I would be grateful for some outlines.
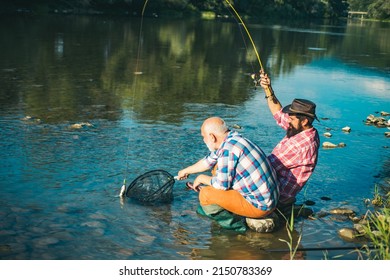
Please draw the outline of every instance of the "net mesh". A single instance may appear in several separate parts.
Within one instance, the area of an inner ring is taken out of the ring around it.
[[[144,203],[165,203],[170,202],[173,198],[173,187],[175,180],[173,176],[166,171],[162,170],[153,170],[143,174],[135,179],[128,187],[126,192],[126,196],[134,199]]]

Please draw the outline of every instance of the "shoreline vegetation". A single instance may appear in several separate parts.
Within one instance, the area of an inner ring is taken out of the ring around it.
[[[324,259],[329,259],[328,250],[339,250],[347,252],[331,258],[339,258],[346,254],[354,252],[358,255],[357,259],[374,260],[390,260],[390,177],[386,177],[379,183],[375,185],[372,199],[367,198],[364,202],[367,208],[366,214],[360,215],[348,208],[336,208],[332,209],[327,213],[322,211],[315,213],[304,205],[293,205],[290,212],[277,214],[285,221],[285,231],[287,232],[288,240],[278,239],[285,243],[287,247],[285,250],[288,254],[290,260],[301,259],[300,251],[322,251],[324,255]],[[322,219],[329,215],[333,216],[335,220],[349,221],[354,225],[351,227],[346,227],[338,230],[338,236],[346,242],[350,242],[356,244],[350,247],[346,246],[336,247],[315,247],[309,248],[301,247],[301,242],[303,234],[303,222],[297,235],[293,235],[295,227],[294,219],[299,218],[315,220]]]
[[[242,18],[253,21],[266,20],[305,20],[336,19],[347,18],[361,20],[390,21],[390,5],[384,0],[368,0],[363,3],[358,0],[313,0],[309,2],[302,0],[229,0],[207,0],[203,1],[183,0],[101,0],[59,0],[55,1],[43,0],[14,0],[0,3],[0,14],[9,15],[23,14],[28,15],[46,15],[50,14],[65,15],[113,16],[131,16],[136,17],[140,16],[144,7],[144,17],[164,17],[175,18],[192,17],[212,20],[217,18],[226,20],[234,17],[227,3],[233,4]],[[359,15],[349,14],[353,11],[359,11]],[[364,12],[363,16],[360,12]]]

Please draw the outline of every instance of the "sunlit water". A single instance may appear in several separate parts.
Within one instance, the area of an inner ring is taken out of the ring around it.
[[[68,20],[9,19],[15,21],[15,28],[4,33],[0,63],[1,79],[0,148],[0,255],[2,259],[284,259],[289,254],[269,251],[289,248],[280,239],[289,240],[284,228],[273,233],[262,234],[251,231],[241,234],[220,229],[215,223],[196,214],[197,194],[185,189],[184,182],[175,182],[173,203],[149,207],[126,199],[122,201],[117,197],[124,178],[127,183],[148,170],[163,169],[173,174],[204,156],[207,150],[202,141],[199,129],[202,122],[207,116],[218,115],[225,119],[229,125],[240,124],[240,132],[260,145],[269,154],[284,134],[271,117],[261,90],[253,87],[249,75],[257,61],[244,46],[235,24],[208,22],[200,24],[184,23],[178,31],[177,22],[151,21],[149,27],[159,31],[147,33],[143,39],[142,56],[137,58],[139,19],[115,20],[72,18]],[[389,43],[378,52],[376,42],[360,48],[357,54],[351,53],[350,41],[360,42],[368,27],[352,25],[346,29],[345,24],[327,29],[320,25],[307,28],[253,25],[253,35],[262,50],[262,58],[273,78],[273,86],[282,104],[286,105],[295,97],[311,99],[316,103],[320,123],[316,123],[322,142],[345,143],[346,148],[320,149],[319,162],[314,174],[298,197],[298,204],[310,199],[316,203],[311,207],[315,213],[338,207],[347,207],[362,215],[368,210],[364,200],[373,196],[375,184],[388,175],[390,148],[390,139],[383,136],[388,129],[364,125],[367,115],[390,110]],[[352,246],[337,235],[339,228],[352,226],[351,221],[337,221],[328,216],[320,220],[296,220],[295,235],[302,234],[301,247],[318,248]],[[301,258],[320,259],[342,254],[341,259],[356,259],[357,255],[343,251],[325,252],[305,252]],[[71,128],[74,123],[90,123],[79,129]],[[11,23],[2,20],[0,30],[6,30]],[[329,139],[322,136],[328,127],[333,136]],[[267,50],[261,43],[265,37],[271,43]],[[389,33],[389,26],[375,26],[379,30]],[[350,134],[340,131],[345,126],[352,127]],[[220,40],[232,44],[221,48]],[[294,43],[278,42],[277,38]],[[329,202],[320,198],[329,196]]]

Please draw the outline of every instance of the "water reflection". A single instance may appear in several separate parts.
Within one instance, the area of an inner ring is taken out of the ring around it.
[[[275,124],[267,108],[262,92],[254,87],[249,74],[259,69],[255,55],[248,42],[244,42],[238,25],[234,22],[146,19],[140,35],[140,19],[110,19],[71,16],[39,18],[0,18],[1,50],[0,57],[0,144],[1,167],[0,210],[0,258],[8,259],[284,259],[287,254],[268,251],[288,247],[278,239],[288,239],[283,229],[272,234],[247,233],[240,235],[224,231],[195,213],[198,201],[195,193],[186,191],[183,182],[175,183],[173,204],[147,207],[118,199],[117,195],[125,177],[128,182],[147,170],[163,168],[172,174],[206,154],[198,128],[208,115],[220,115],[231,125],[239,124],[244,135],[258,143],[268,154],[285,134]],[[389,109],[389,25],[364,23],[364,27],[345,23],[341,25],[270,26],[263,24],[253,24],[249,26],[264,65],[273,77],[274,87],[283,105],[298,96],[316,101],[319,116],[328,118],[317,124],[321,137],[326,127],[332,129],[332,142],[346,142],[347,148],[336,150],[321,150],[318,168],[298,200],[315,200],[314,211],[326,211],[334,207],[350,207],[360,213],[366,210],[363,199],[371,196],[373,186],[390,156],[383,130],[365,125],[362,121],[370,113]],[[319,221],[298,221],[294,238],[303,230],[302,247],[346,245],[335,233],[348,223],[324,219]],[[299,257],[319,260],[324,257],[322,253],[306,252]],[[88,121],[92,125],[74,129],[71,125]],[[353,129],[350,134],[343,133],[340,129],[347,124]],[[330,197],[330,201],[321,200],[322,195]]]
[[[100,20],[91,18],[75,17],[71,20],[60,18],[46,18],[38,24],[30,24],[28,19],[16,18],[14,28],[3,28],[6,40],[1,41],[4,51],[3,72],[7,73],[0,81],[12,97],[20,96],[26,105],[27,114],[39,116],[49,122],[68,121],[83,118],[94,119],[98,108],[104,118],[119,119],[123,109],[132,110],[136,119],[160,120],[176,123],[185,112],[184,103],[211,103],[239,104],[250,98],[244,88],[251,85],[248,73],[259,69],[253,50],[244,40],[237,24],[202,21],[188,21],[182,22],[146,19],[141,34],[138,20]],[[290,72],[298,65],[306,64],[319,58],[333,55],[354,64],[363,64],[388,71],[388,53],[389,37],[386,31],[377,36],[377,30],[370,22],[365,29],[351,25],[333,26],[326,25],[303,28],[293,28],[278,26],[250,25],[254,41],[258,47],[263,63],[272,75],[280,75]],[[24,64],[27,58],[18,55],[14,46],[19,46],[21,52],[27,52],[31,58],[28,65]],[[369,43],[372,53],[365,53]],[[10,101],[4,98],[3,107]],[[134,75],[135,71],[142,72],[142,75]],[[47,109],[54,112],[46,115]],[[14,34],[24,34],[21,38]],[[10,67],[16,70],[7,72]],[[221,63],[228,59],[230,63]]]
[[[56,39],[55,40],[55,52],[57,56],[57,58],[61,59],[63,57],[64,51],[64,45],[63,34],[58,34]]]

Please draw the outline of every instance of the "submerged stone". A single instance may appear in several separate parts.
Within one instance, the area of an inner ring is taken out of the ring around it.
[[[324,142],[322,146],[325,148],[335,148],[338,146],[336,144],[329,142]]]
[[[4,253],[3,254],[11,252],[11,246],[6,244],[4,245],[0,245],[0,253]]]
[[[343,126],[342,131],[347,132],[349,133],[351,130],[352,129],[348,126],[345,127],[344,128]]]
[[[56,244],[60,241],[56,238],[52,237],[41,237],[43,238],[39,238],[35,240],[36,244],[39,246],[44,246],[42,247],[49,245]]]
[[[331,214],[344,215],[355,215],[355,212],[353,210],[346,208],[334,208],[336,209],[332,209],[328,212]]]
[[[322,218],[327,216],[330,214],[328,212],[324,211],[320,211],[316,213],[316,217],[318,218]]]
[[[92,127],[93,125],[88,122],[83,122],[81,123],[76,123],[69,126],[70,129],[80,129],[86,127]]]
[[[332,216],[330,218],[331,220],[340,222],[344,222],[348,220],[349,218],[348,216],[340,214],[332,214]]]
[[[354,224],[354,228],[358,233],[363,235],[364,234],[366,233],[365,230],[364,226],[360,223],[356,223],[358,224]]]
[[[106,226],[101,222],[99,221],[88,221],[90,222],[85,222],[81,224],[81,226],[85,226],[95,228],[102,228]]]
[[[383,115],[380,117],[375,117],[375,116],[371,114],[368,116],[367,117],[365,123],[367,125],[373,125],[379,128],[388,127],[390,126],[390,120],[387,120],[382,116],[389,116],[387,115],[390,113],[384,112],[382,110],[381,115]]]
[[[390,116],[390,113],[388,112],[382,111],[379,113],[383,116]]]
[[[294,207],[294,213],[297,213],[297,217],[307,218],[312,215],[313,215],[314,211],[310,208],[305,207],[298,205]]]
[[[34,117],[30,116],[26,116],[20,120],[23,120],[21,121],[36,123],[38,124],[41,123],[41,119]]]
[[[326,142],[328,141],[324,142],[322,146],[327,149],[338,148],[346,147],[346,144],[342,142],[338,143],[340,144],[335,144],[331,142]]]
[[[309,206],[315,205],[315,202],[311,200],[307,200],[303,203]]]
[[[351,241],[356,239],[359,235],[359,234],[355,229],[351,228],[343,228],[339,230],[338,233],[341,238],[347,241]]]
[[[256,218],[246,218],[246,222],[249,228],[257,232],[264,233],[268,233],[274,231],[274,229],[278,227],[279,225],[279,216],[274,213],[272,213],[266,217],[262,218],[254,219]]]

